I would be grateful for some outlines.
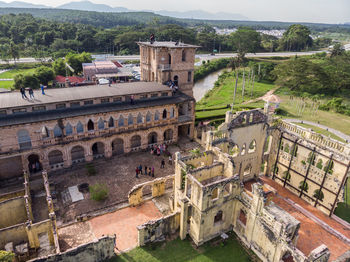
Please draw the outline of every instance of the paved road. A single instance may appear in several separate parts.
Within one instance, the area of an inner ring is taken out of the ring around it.
[[[248,57],[272,57],[279,56],[286,57],[298,55],[299,56],[307,55],[311,55],[317,53],[322,52],[324,51],[310,51],[308,52],[289,52],[257,53],[249,53],[245,56]],[[199,54],[195,56],[201,60],[210,60],[218,58],[224,58],[235,57],[238,55],[235,53],[220,53],[215,55],[205,54]],[[108,59],[113,59],[121,61],[130,60],[139,60],[140,56],[138,55],[129,55],[125,56],[109,56],[105,58]],[[31,57],[26,57],[28,58],[21,58],[17,60],[16,59],[16,63],[31,63],[40,62],[40,61],[36,59]],[[5,64],[8,62],[1,60],[0,59],[0,64]],[[9,62],[10,64],[14,64],[14,60],[10,60]],[[52,59],[48,57],[43,60],[46,61]]]
[[[347,141],[348,143],[350,140],[350,136],[343,133],[337,130],[320,124],[305,120],[295,119],[285,119],[283,120],[290,123],[294,122],[295,123],[303,123],[315,126],[326,130],[330,132]]]

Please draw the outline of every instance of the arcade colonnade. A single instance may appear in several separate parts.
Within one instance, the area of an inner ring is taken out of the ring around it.
[[[31,150],[20,156],[22,159],[23,170],[27,170],[32,173],[43,169],[52,171],[63,168],[67,168],[77,163],[84,162],[89,162],[95,159],[104,157],[109,158],[116,155],[121,155],[125,153],[134,152],[149,148],[153,145],[160,144],[169,144],[177,140],[178,136],[178,129],[176,125],[159,128],[151,128],[146,131],[136,131],[136,132],[120,134],[109,137],[99,137],[91,139],[87,141],[78,141],[63,145],[57,145],[48,147],[44,149]]]

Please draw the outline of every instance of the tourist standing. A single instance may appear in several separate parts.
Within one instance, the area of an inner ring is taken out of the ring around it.
[[[173,156],[169,155],[169,165],[172,165],[172,157]]]
[[[162,159],[161,164],[161,168],[164,168],[165,167],[165,163],[164,159]]]
[[[148,175],[151,176],[151,167],[149,167],[149,170]]]
[[[153,178],[154,176],[154,167],[152,167],[152,171],[151,172]]]
[[[28,99],[25,93],[25,88],[23,87],[20,88],[20,92],[21,94],[23,99]]]
[[[136,178],[138,178],[138,176],[139,170],[137,166],[135,172],[136,170]]]
[[[140,175],[142,175],[142,165],[140,164],[138,168],[139,170]]]
[[[144,169],[144,174],[147,175],[147,166],[145,166]]]
[[[29,94],[30,98],[32,98],[34,101],[34,93],[32,88],[29,88],[28,92],[29,90]]]
[[[42,90],[42,95],[45,95],[44,87],[45,89],[44,85],[40,84],[41,92]]]

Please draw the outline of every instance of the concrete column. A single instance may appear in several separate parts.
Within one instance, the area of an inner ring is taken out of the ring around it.
[[[188,210],[188,200],[185,198],[184,198],[180,200],[181,211],[180,216],[180,230],[179,235],[181,240],[183,240],[186,238],[187,234],[187,228]]]
[[[33,231],[31,223],[28,223],[25,228],[28,237],[29,243],[30,248],[38,248],[40,247],[40,243],[38,237],[38,235]]]
[[[104,144],[105,148],[105,154],[104,154],[106,158],[111,158],[112,156],[112,149],[111,142],[108,141]]]

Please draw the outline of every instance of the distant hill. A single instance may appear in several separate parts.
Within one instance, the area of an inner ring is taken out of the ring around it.
[[[77,10],[88,11],[107,12],[127,12],[134,11],[123,7],[112,7],[108,5],[102,4],[96,4],[89,1],[75,1],[77,2],[72,2],[58,6],[57,9],[68,9]]]
[[[51,8],[51,7],[43,5],[38,5],[25,2],[17,1],[15,1],[8,3],[1,1],[0,2],[0,8]]]
[[[45,8],[4,8],[0,8],[0,15],[11,14],[18,14],[25,13],[30,14],[37,18],[41,18],[61,22],[78,23],[92,25],[98,27],[110,28],[118,26],[130,26],[147,24],[156,22],[160,24],[175,24],[183,26],[202,26],[206,25],[224,28],[231,28],[243,26],[248,26],[257,30],[282,29],[286,29],[291,25],[296,23],[290,22],[256,21],[223,20],[210,20],[183,18],[178,18],[161,15],[150,12],[107,12],[85,11],[65,9]],[[338,32],[342,31],[350,33],[350,25],[338,24],[334,25],[330,24],[300,23],[307,26],[313,31],[321,31]]]
[[[224,12],[213,13],[207,12],[200,10],[194,10],[183,12],[182,12],[162,10],[160,11],[155,11],[154,13],[165,16],[168,16],[178,18],[190,18],[194,19],[215,20],[249,20],[249,18],[239,14],[228,13]]]

